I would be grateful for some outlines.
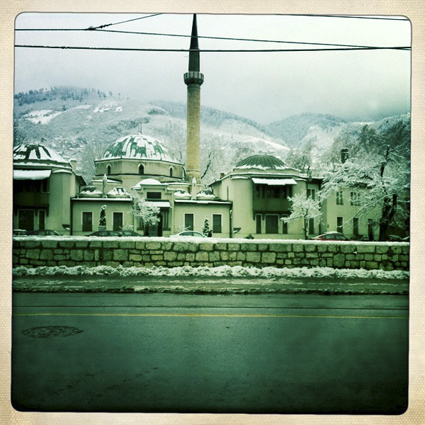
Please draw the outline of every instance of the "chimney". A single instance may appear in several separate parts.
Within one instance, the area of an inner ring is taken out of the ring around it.
[[[204,76],[200,71],[200,54],[198,40],[196,14],[193,17],[192,31],[190,47],[188,72],[184,74],[184,81],[187,86],[187,160],[186,168],[187,181],[192,182],[194,178],[199,186],[201,185],[200,162],[200,88],[204,80]]]
[[[69,162],[74,172],[78,171],[77,170],[77,159],[70,159]]]
[[[347,148],[343,148],[342,150],[341,148],[341,163],[344,164],[347,160],[349,156],[349,152]]]

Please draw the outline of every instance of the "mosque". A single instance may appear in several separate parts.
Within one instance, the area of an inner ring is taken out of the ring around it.
[[[124,136],[107,148],[102,158],[95,162],[96,176],[88,187],[77,173],[75,161],[66,161],[51,149],[41,145],[30,144],[17,146],[14,150],[14,228],[30,230],[51,229],[63,234],[86,235],[98,230],[100,211],[105,205],[107,230],[118,230],[130,228],[148,236],[170,236],[185,230],[201,231],[207,218],[214,237],[220,238],[247,237],[274,239],[304,239],[304,223],[301,218],[288,223],[280,219],[290,214],[292,202],[289,198],[299,193],[312,197],[319,191],[322,180],[285,165],[280,158],[268,154],[250,156],[239,161],[230,172],[222,174],[206,188],[202,185],[200,167],[200,95],[204,77],[200,70],[200,55],[195,14],[193,20],[188,71],[183,75],[187,89],[187,158],[186,165],[178,161],[158,139],[140,133]],[[349,192],[323,202],[322,208],[324,213],[320,221],[311,219],[308,224],[310,236],[332,230],[342,231],[347,235],[368,234],[367,224],[353,222],[343,228],[349,217],[353,217],[358,205],[350,203]],[[157,208],[159,221],[156,225],[144,226],[140,203]],[[340,202],[343,196],[347,197],[346,202]]]

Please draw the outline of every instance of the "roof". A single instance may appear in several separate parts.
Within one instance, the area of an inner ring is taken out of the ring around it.
[[[252,178],[253,183],[258,184],[263,184],[271,186],[296,185],[298,183],[293,179],[278,179],[258,178]]]
[[[51,170],[14,170],[13,175],[14,180],[42,180],[47,179],[49,176],[50,178]]]
[[[285,169],[286,167],[285,163],[281,159],[276,157],[272,155],[264,154],[257,155],[253,155],[246,158],[242,160],[237,163],[236,168],[258,168],[263,170],[268,169]]]
[[[138,188],[145,185],[148,186],[166,186],[166,184],[164,184],[157,180],[153,178],[148,178],[138,182],[134,187],[134,188]]]
[[[38,162],[51,161],[66,164],[70,163],[62,157],[56,152],[52,149],[40,144],[34,143],[29,143],[27,144],[22,144],[15,147],[13,153],[13,158],[14,162],[20,161],[25,162]]]
[[[110,146],[108,147],[103,156],[103,159],[117,159],[122,158],[155,160],[179,163],[169,151],[156,139],[152,137],[139,134],[128,135],[119,139]]]
[[[171,205],[169,201],[146,201],[146,204],[160,208],[171,208]]]

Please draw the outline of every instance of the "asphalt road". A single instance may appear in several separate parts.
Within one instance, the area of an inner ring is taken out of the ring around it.
[[[35,411],[272,413],[400,414],[406,410],[408,397],[408,297],[401,295],[319,295],[309,294],[223,295],[36,293],[14,293],[13,299],[12,403],[17,410]]]

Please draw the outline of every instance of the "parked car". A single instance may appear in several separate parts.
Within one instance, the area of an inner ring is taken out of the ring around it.
[[[316,237],[311,238],[311,240],[320,240],[318,241],[327,240],[348,240],[348,238],[346,237],[341,233],[333,231],[332,231],[320,235]]]
[[[134,231],[130,230],[123,230],[119,232],[121,235],[122,236],[131,236],[136,237],[141,236],[140,234]]]
[[[358,241],[363,241],[365,242],[370,241],[374,241],[373,236],[371,240],[368,235],[364,235],[362,236],[361,235],[354,237],[354,236],[349,240]]]
[[[27,235],[27,231],[23,229],[14,229],[13,232],[13,236],[25,236]]]
[[[386,240],[386,241],[397,242],[402,242],[403,240],[404,239],[397,235],[387,235]]]
[[[29,231],[28,230],[26,234],[29,236],[62,236],[61,234],[53,230],[45,229],[41,230]]]
[[[204,238],[205,236],[203,233],[195,231],[183,231],[185,232],[180,232],[180,233],[176,235],[172,235],[172,237],[181,237],[179,236],[186,237],[199,237]]]
[[[101,230],[103,231],[97,231],[92,233],[86,236],[104,237],[121,237],[121,233],[117,231],[105,230]]]

